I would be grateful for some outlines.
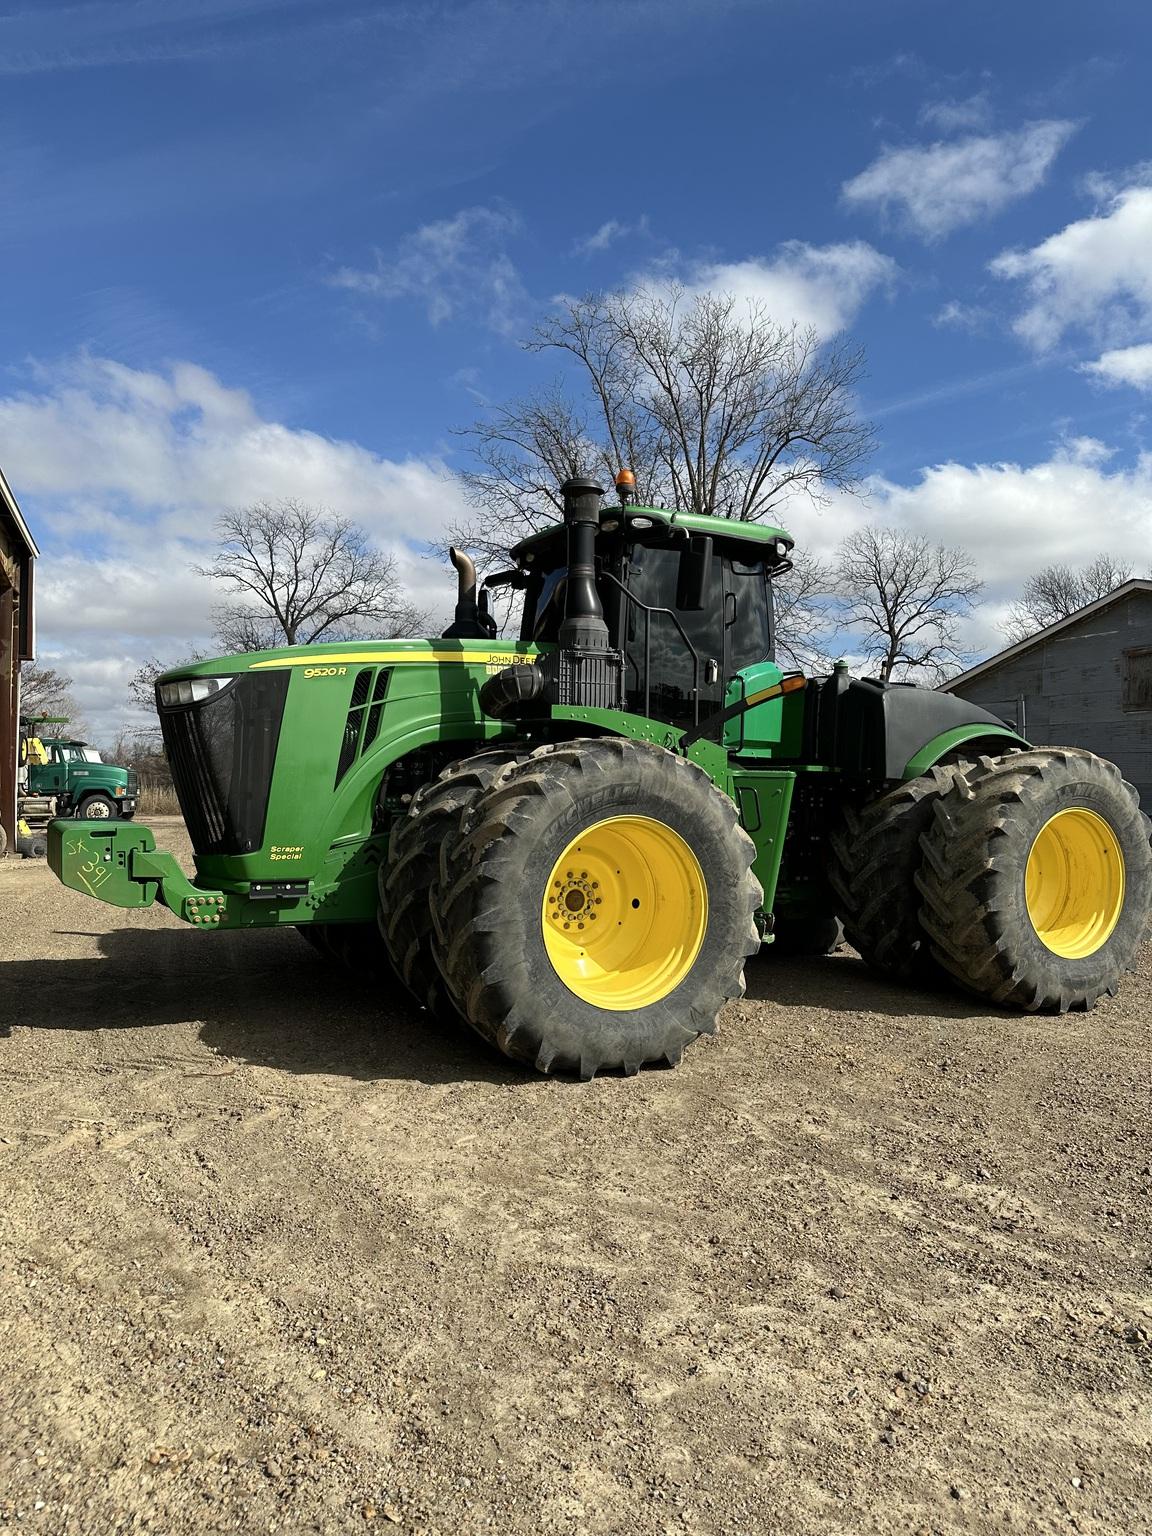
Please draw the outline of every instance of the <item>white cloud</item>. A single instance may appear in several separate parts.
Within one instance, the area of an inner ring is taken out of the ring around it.
[[[636,236],[648,236],[650,232],[648,219],[645,214],[633,222],[629,222],[613,219],[605,221],[591,234],[579,239],[574,243],[573,250],[575,254],[587,256],[602,253],[621,240]]]
[[[919,113],[920,121],[947,133],[986,127],[990,122],[992,114],[987,92],[980,92],[962,100],[944,99],[926,103]]]
[[[330,279],[331,285],[384,300],[414,299],[425,305],[430,323],[434,326],[461,315],[477,315],[487,326],[503,334],[513,334],[522,324],[529,301],[517,270],[506,251],[507,242],[519,232],[519,218],[508,209],[475,207],[461,211],[452,218],[431,222],[403,237],[391,254],[376,250],[374,263],[369,269],[341,268]]]
[[[967,304],[954,299],[946,302],[932,318],[933,325],[939,328],[949,328],[974,332],[983,329],[990,319],[990,311],[984,306]]]
[[[214,517],[228,508],[291,496],[351,517],[392,555],[410,600],[440,616],[451,610],[453,575],[425,557],[426,545],[466,510],[445,465],[434,459],[386,459],[353,442],[336,440],[265,418],[247,392],[230,388],[207,370],[183,362],[162,373],[129,369],[111,360],[82,356],[62,366],[36,369],[29,388],[0,399],[0,440],[11,445],[6,467],[43,547],[37,588],[39,648],[43,656],[67,656],[81,707],[95,730],[110,734],[131,717],[119,679],[150,653],[176,659],[208,638],[211,584],[191,572],[209,553]]]
[[[591,254],[605,251],[616,241],[621,238],[628,232],[629,226],[620,221],[613,219],[604,222],[590,235],[578,240],[574,248],[578,254]]]
[[[1112,170],[1106,172],[1092,171],[1081,178],[1080,185],[1085,195],[1102,207],[1112,202],[1123,192],[1136,187],[1147,187],[1152,184],[1152,159],[1134,163],[1118,171]]]
[[[1104,551],[1144,572],[1152,559],[1152,455],[1143,455],[1132,467],[1107,469],[1115,450],[1096,439],[1082,437],[1063,442],[1050,458],[1034,464],[998,463],[968,465],[952,462],[925,468],[914,483],[902,484],[877,477],[868,484],[866,497],[838,496],[822,509],[797,500],[782,521],[797,538],[797,559],[809,551],[827,557],[848,533],[866,524],[892,525],[970,550],[987,585],[988,601],[1010,600],[1026,576],[1042,566],[1058,562],[1080,565]]]
[[[939,239],[956,229],[995,214],[1005,206],[1035,190],[1043,182],[1054,159],[1076,128],[1074,122],[1053,120],[1030,123],[1019,130],[901,148],[886,146],[871,165],[843,185],[842,192],[847,203],[895,210],[911,230],[928,240]]]
[[[1050,348],[1070,329],[1081,328],[1114,347],[1136,340],[1152,326],[1152,186],[1133,186],[1116,194],[1102,213],[1074,222],[1030,250],[1005,252],[991,263],[991,271],[999,277],[1023,281],[1030,301],[1014,325],[1019,336],[1038,349]]]
[[[1140,389],[1152,389],[1152,343],[1143,343],[1129,347],[1105,351],[1095,362],[1085,364],[1082,371],[1094,376],[1106,384],[1127,384]]]
[[[814,328],[820,336],[828,337],[851,325],[868,298],[878,289],[893,283],[899,271],[894,261],[865,242],[851,242],[818,247],[797,240],[781,245],[773,256],[726,263],[699,264],[684,275],[683,283],[690,293],[708,292],[730,294],[739,302],[760,306],[779,322]]]

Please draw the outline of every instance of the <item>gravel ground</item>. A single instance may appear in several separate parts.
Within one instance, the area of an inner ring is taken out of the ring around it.
[[[1151,954],[1117,999],[1064,1019],[1017,1017],[878,983],[850,953],[815,962],[762,959],[750,969],[748,996],[677,1069],[577,1085],[521,1075],[457,1030],[411,1014],[396,990],[359,985],[331,971],[294,933],[202,934],[157,911],[123,912],[63,890],[42,863],[0,863],[0,1189],[0,1524],[42,1533],[400,1530],[412,1536],[761,1533],[1150,1532],[1152,1305],[1148,1219]],[[178,822],[156,823],[162,844],[187,851]]]

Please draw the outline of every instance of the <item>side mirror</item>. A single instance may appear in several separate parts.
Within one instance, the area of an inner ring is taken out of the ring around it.
[[[678,610],[696,612],[706,608],[713,555],[713,541],[711,536],[692,536],[681,553],[678,568],[676,605]]]

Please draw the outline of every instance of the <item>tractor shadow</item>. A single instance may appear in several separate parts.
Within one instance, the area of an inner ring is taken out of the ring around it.
[[[816,956],[774,955],[769,945],[745,965],[746,1000],[784,1008],[810,1008],[861,1015],[880,1014],[895,1018],[985,1019],[1000,1012],[995,1005],[974,999],[943,980],[935,990],[883,979],[868,968],[851,947],[845,946],[833,954]]]
[[[163,1031],[164,1027],[197,1025],[202,1043],[222,1058],[299,1074],[328,1074],[366,1081],[394,1079],[428,1084],[487,1083],[506,1085],[539,1083],[535,1074],[506,1061],[454,1020],[442,1020],[412,1006],[391,974],[361,980],[313,952],[294,931],[267,930],[207,935],[182,927],[158,929],[129,927],[96,935],[101,958],[21,959],[0,965],[4,1009],[0,1017],[0,1050],[12,1026],[71,1031],[128,1030]],[[850,950],[827,957],[774,957],[770,949],[747,965],[747,1000],[766,1005],[764,1028],[772,1028],[771,1008],[966,1019],[989,1013],[957,994],[933,993],[888,984],[873,976]]]
[[[206,935],[185,928],[153,930],[132,927],[97,934],[100,958],[21,959],[0,965],[3,1007],[0,1013],[0,1052],[12,1026],[71,1031],[125,1030],[162,1031],[165,1027],[197,1025],[202,1043],[223,1058],[300,1074],[328,1074],[368,1081],[394,1079],[435,1084],[478,1082],[510,1085],[535,1079],[495,1053],[455,1021],[443,1021],[410,1005],[401,987],[391,976],[361,981],[311,950],[295,932],[274,930]]]

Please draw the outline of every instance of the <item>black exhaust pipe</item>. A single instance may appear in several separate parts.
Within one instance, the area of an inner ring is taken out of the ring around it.
[[[490,638],[496,627],[485,611],[481,611],[477,598],[477,575],[474,562],[466,552],[452,547],[449,551],[449,557],[458,575],[458,593],[453,622],[442,634],[442,638]]]
[[[568,559],[564,617],[559,629],[559,644],[564,649],[599,651],[607,650],[609,642],[608,630],[595,581],[595,542],[598,531],[603,490],[590,478],[572,478],[561,486],[567,531]]]

